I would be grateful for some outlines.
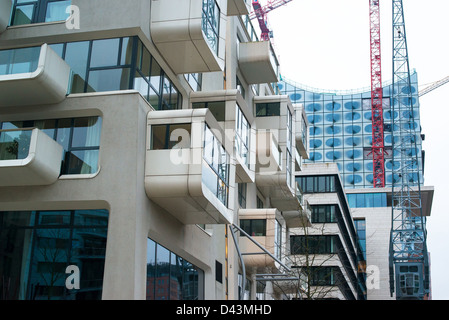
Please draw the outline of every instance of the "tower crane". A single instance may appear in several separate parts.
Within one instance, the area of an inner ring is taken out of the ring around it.
[[[406,35],[403,5],[402,0],[393,0],[392,28],[393,32],[393,78],[391,104],[393,113],[397,112],[399,116],[393,120],[393,126],[401,129],[393,131],[393,163],[399,163],[393,168],[392,197],[392,216],[390,238],[389,262],[390,284],[390,291],[391,297],[396,289],[396,299],[423,299],[429,291],[429,267],[426,237],[425,217],[423,217],[419,163],[417,142],[420,134],[417,128],[410,124],[410,119],[406,114],[413,114],[414,110]]]
[[[272,37],[272,33],[268,26],[267,14],[273,10],[286,4],[293,0],[267,0],[267,4],[263,7],[258,0],[253,0],[252,5],[254,10],[249,14],[249,18],[252,19],[257,18],[261,32],[261,40],[268,41]]]
[[[419,91],[419,97],[420,97],[432,91],[449,82],[449,76],[446,77],[440,80],[434,82],[427,86],[423,89]]]
[[[372,148],[371,152],[373,157],[373,186],[376,188],[383,188],[385,184],[384,135],[383,112],[383,89],[382,85],[381,58],[380,25],[380,11],[379,0],[370,0],[370,44],[371,66],[371,100],[372,122]]]

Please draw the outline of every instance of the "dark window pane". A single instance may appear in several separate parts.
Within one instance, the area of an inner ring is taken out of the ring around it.
[[[90,71],[89,75],[88,88],[87,92],[117,91],[115,90],[125,90],[129,89],[130,68],[118,68],[114,69],[98,70]]]
[[[82,42],[75,42],[67,43],[66,47],[65,60],[72,70],[74,74],[73,75],[71,93],[83,93],[85,89],[85,82],[86,76],[89,45],[89,41],[84,41]]]
[[[118,61],[119,45],[120,39],[118,38],[114,38],[116,39],[95,40],[92,45],[91,59],[90,66],[91,68],[96,67],[117,66]]]
[[[100,144],[101,120],[101,118],[97,117],[87,117],[83,118],[76,118],[74,121],[74,126],[72,140],[72,147],[84,147],[99,146]]]
[[[12,25],[18,25],[29,24],[32,22],[34,11],[34,5],[20,5],[22,6],[17,6],[14,13],[14,18],[12,22]]]
[[[66,169],[64,171],[65,174],[91,174],[96,172],[98,168],[98,158],[99,150],[80,150],[78,151],[72,151],[68,153],[67,157],[67,162],[65,165]]]

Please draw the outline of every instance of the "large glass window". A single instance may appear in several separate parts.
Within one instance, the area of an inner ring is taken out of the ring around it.
[[[0,212],[0,293],[0,299],[11,300],[86,300],[101,299],[107,237],[108,219],[108,210],[72,210],[70,211],[12,211]],[[70,273],[66,273],[66,267],[75,266],[79,269],[79,289],[67,288],[66,281]]]
[[[238,105],[236,105],[236,132],[235,139],[236,151],[240,158],[244,160],[244,164],[248,166],[249,162],[249,158],[250,136],[250,130],[251,128],[248,121],[244,115],[242,111]]]
[[[241,229],[251,236],[266,236],[266,219],[241,219],[240,221],[240,225]]]
[[[348,203],[351,208],[357,208],[378,207],[387,207],[387,193],[359,193],[357,194],[347,194]]]
[[[36,71],[38,65],[40,54],[40,47],[32,47],[28,48],[24,48],[4,50],[0,51],[0,75],[4,75],[24,73],[30,73]]]
[[[204,272],[193,264],[172,252],[161,245],[150,239],[147,239],[147,273],[146,296],[146,300],[197,300],[204,299]]]
[[[220,10],[215,0],[203,0],[202,21],[202,28],[205,35],[211,47],[216,54],[218,54],[219,34],[220,14]]]
[[[138,37],[124,37],[122,38],[102,39],[87,41],[54,44],[50,47],[61,56],[73,70],[72,84],[70,93],[96,92],[135,89],[148,101],[154,109],[159,110],[177,109],[181,108],[182,98],[179,91]],[[0,62],[2,52],[0,50]]]
[[[12,16],[11,21],[11,25],[20,25],[44,22],[65,21],[69,16],[69,10],[66,9],[71,5],[71,0],[14,0]]]
[[[7,130],[21,128],[30,128],[35,127],[40,129],[61,145],[64,149],[62,164],[61,174],[92,174],[98,172],[98,165],[102,119],[95,116],[93,117],[72,118],[40,120],[5,122],[0,123],[0,129]]]
[[[332,192],[336,192],[337,188],[335,184],[336,176],[302,176],[296,178],[296,179],[300,186],[301,190],[305,193],[317,193]]]
[[[312,207],[311,205],[312,213],[311,217],[312,219],[312,223],[335,223],[337,222],[337,218],[336,213],[340,215],[338,206],[334,205],[313,205]]]
[[[152,125],[151,146],[151,150],[171,149],[176,148],[189,148],[190,144],[191,124],[173,124],[169,125]]]
[[[280,103],[257,103],[256,106],[256,117],[275,116],[280,116]]]
[[[205,128],[204,151],[203,158],[205,161],[203,162],[202,181],[211,192],[216,195],[219,200],[226,206],[228,202],[229,184],[229,173],[230,157],[222,145],[214,135],[209,127],[206,124]]]

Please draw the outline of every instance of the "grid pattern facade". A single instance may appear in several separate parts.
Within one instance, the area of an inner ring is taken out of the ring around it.
[[[371,152],[372,142],[372,128],[371,95],[370,91],[348,94],[320,93],[301,88],[299,85],[283,80],[278,85],[282,93],[288,95],[293,103],[303,104],[310,124],[310,158],[304,162],[334,162],[338,165],[344,184],[344,188],[373,188],[373,156]],[[393,130],[405,130],[405,127],[393,127],[393,119],[400,117],[396,110],[393,115],[391,100],[392,85],[383,87],[384,144],[385,148],[385,181],[386,187],[391,187],[393,181],[399,181],[397,176],[393,177],[393,169],[400,165],[400,161],[392,161],[392,137]],[[423,184],[422,171],[423,165],[422,142],[420,131],[420,126],[417,73],[412,73],[411,78],[412,102],[415,110],[412,115],[410,111],[400,111],[408,113],[401,116],[409,120],[403,126],[413,126],[417,131],[416,137],[417,145],[416,150],[407,150],[408,155],[417,154],[419,162],[415,169],[417,173],[411,177],[412,183],[418,181],[418,173],[420,183]]]

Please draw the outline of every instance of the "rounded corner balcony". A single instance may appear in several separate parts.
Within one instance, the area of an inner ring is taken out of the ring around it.
[[[227,0],[227,16],[236,16],[247,15],[251,12],[251,8],[252,8],[250,0]]]
[[[63,151],[62,146],[57,143],[43,132],[35,128],[25,129],[0,130],[0,187],[45,185],[49,185],[57,181],[60,174]]]
[[[208,109],[185,109],[183,110],[172,110],[156,111],[148,113],[148,127],[149,145],[147,146],[145,172],[145,190],[149,198],[167,211],[184,224],[229,224],[232,220],[232,204],[229,193],[235,179],[235,166],[230,163],[230,153],[227,149],[233,144],[228,141],[218,123]]]
[[[240,251],[242,252],[244,262],[246,267],[255,272],[267,271],[267,268],[273,271],[282,269],[278,261],[282,261],[286,255],[283,250],[286,224],[279,210],[275,208],[252,209],[239,209],[240,227],[247,235],[240,233],[239,244]],[[267,250],[272,256],[264,253],[254,241]],[[278,258],[277,262],[273,257]]]
[[[239,56],[238,63],[241,71],[248,84],[273,83],[279,81],[279,64],[270,41],[256,41],[254,42],[243,42],[239,44]]]
[[[166,0],[162,1],[156,0],[152,0],[151,15],[151,24],[150,29],[152,40],[159,51],[176,74],[209,72],[220,71],[224,71],[224,36],[220,36],[226,31],[226,20],[222,18],[219,8],[215,0]]]
[[[38,47],[21,48],[4,50],[0,50],[0,107],[13,106],[24,106],[59,103],[64,100],[69,89],[71,69],[46,43]]]
[[[0,0],[0,34],[2,34],[6,29],[8,25],[10,17],[12,6],[12,1],[10,0]]]

